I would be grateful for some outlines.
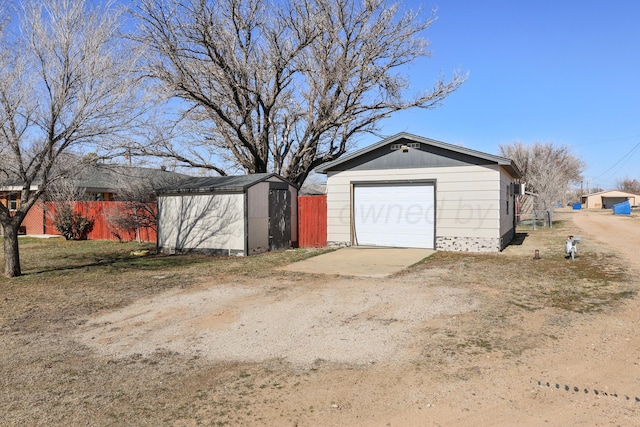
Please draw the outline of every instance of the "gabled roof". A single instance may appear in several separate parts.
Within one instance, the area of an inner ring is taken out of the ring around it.
[[[186,179],[172,186],[163,188],[157,191],[158,194],[177,193],[228,192],[243,192],[248,188],[256,184],[270,179],[275,177],[288,184],[293,185],[277,174],[273,173],[260,173],[255,174],[232,176],[204,177],[197,177]]]
[[[610,194],[614,197],[620,197],[629,196],[640,197],[640,195],[620,190],[605,190],[607,191],[602,191],[583,195],[582,197],[599,196],[607,196],[605,195]],[[614,194],[617,196],[613,196]]]
[[[502,157],[466,148],[419,136],[408,133],[402,132],[385,139],[349,154],[344,155],[337,159],[323,164],[314,170],[319,173],[326,173],[331,170],[352,160],[391,144],[396,143],[401,140],[408,140],[456,153],[472,157],[502,166],[514,177],[519,178],[523,175],[512,160]]]

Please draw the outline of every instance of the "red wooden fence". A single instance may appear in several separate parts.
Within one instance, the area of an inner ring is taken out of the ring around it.
[[[134,241],[138,240],[149,242],[155,242],[157,238],[156,234],[156,230],[154,226],[147,226],[139,227],[137,231],[131,231],[120,228],[113,223],[113,219],[119,214],[125,213],[130,215],[149,216],[149,214],[141,210],[134,212],[130,204],[126,202],[115,202],[95,201],[93,202],[75,202],[74,210],[93,221],[93,226],[87,237],[89,240],[111,240]],[[53,224],[53,212],[55,212],[55,205],[51,203],[46,203],[44,219],[44,234],[60,234]]]
[[[298,229],[299,247],[324,247],[327,243],[327,210],[326,195],[316,195],[312,196],[298,196]]]
[[[137,233],[142,241],[155,242],[157,238],[155,226],[142,227],[136,232],[121,229],[110,221],[114,216],[116,212],[130,211],[130,205],[126,202],[112,202],[96,201],[94,202],[76,202],[74,207],[75,211],[87,217],[93,221],[93,227],[87,238],[93,240],[115,240],[134,241],[138,239]],[[327,214],[326,195],[298,196],[298,240],[299,247],[324,247],[327,243]],[[29,212],[23,223],[26,234],[60,234],[53,224],[53,213],[55,209],[54,204],[46,202],[46,205],[37,204]],[[140,211],[138,215],[149,215]]]

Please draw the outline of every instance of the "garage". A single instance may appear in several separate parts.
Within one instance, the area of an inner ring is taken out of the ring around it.
[[[621,203],[628,200],[631,206],[638,206],[640,203],[640,195],[618,190],[611,190],[609,191],[605,191],[588,194],[581,197],[582,207],[584,209],[610,209],[616,204]]]
[[[510,242],[515,234],[515,188],[521,177],[520,171],[510,159],[407,133],[400,133],[319,166],[315,172],[327,174],[327,246],[376,246],[476,252],[499,252]]]
[[[422,248],[434,249],[435,203],[434,183],[394,182],[396,183],[354,183],[354,240],[356,245]]]

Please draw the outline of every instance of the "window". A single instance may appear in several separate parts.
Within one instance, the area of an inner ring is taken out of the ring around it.
[[[509,194],[510,186],[511,185],[507,184],[507,201],[506,199],[507,205],[507,216],[509,213]]]
[[[17,210],[18,208],[18,199],[17,194],[10,194],[8,197],[8,209],[11,210]]]

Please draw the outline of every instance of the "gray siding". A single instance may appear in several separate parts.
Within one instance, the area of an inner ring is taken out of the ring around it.
[[[247,211],[248,253],[250,255],[265,252],[269,250],[269,206],[268,202],[269,192],[269,183],[265,181],[257,184],[251,187],[247,190],[247,201],[248,207]]]
[[[500,222],[501,250],[511,241],[515,234],[515,210],[514,179],[505,170],[501,168],[500,173],[501,178],[500,185],[500,210],[501,218]]]
[[[493,164],[485,160],[474,157],[461,153],[452,152],[439,147],[430,146],[425,144],[420,144],[418,148],[410,148],[406,152],[400,149],[393,149],[388,145],[364,154],[335,168],[342,171],[353,170],[380,170],[395,169],[418,168],[433,168],[459,166],[480,165],[484,165]],[[404,143],[410,144],[414,142],[407,140],[400,140],[396,145],[401,145]]]
[[[443,166],[435,168],[422,168],[367,170],[355,170],[328,172],[327,186],[328,190],[327,202],[328,242],[333,245],[351,245],[351,183],[361,181],[373,181],[434,180],[436,184],[436,245],[438,249],[455,250],[500,251],[501,223],[502,218],[500,209],[501,187],[500,167],[496,165],[468,165],[464,166]]]

